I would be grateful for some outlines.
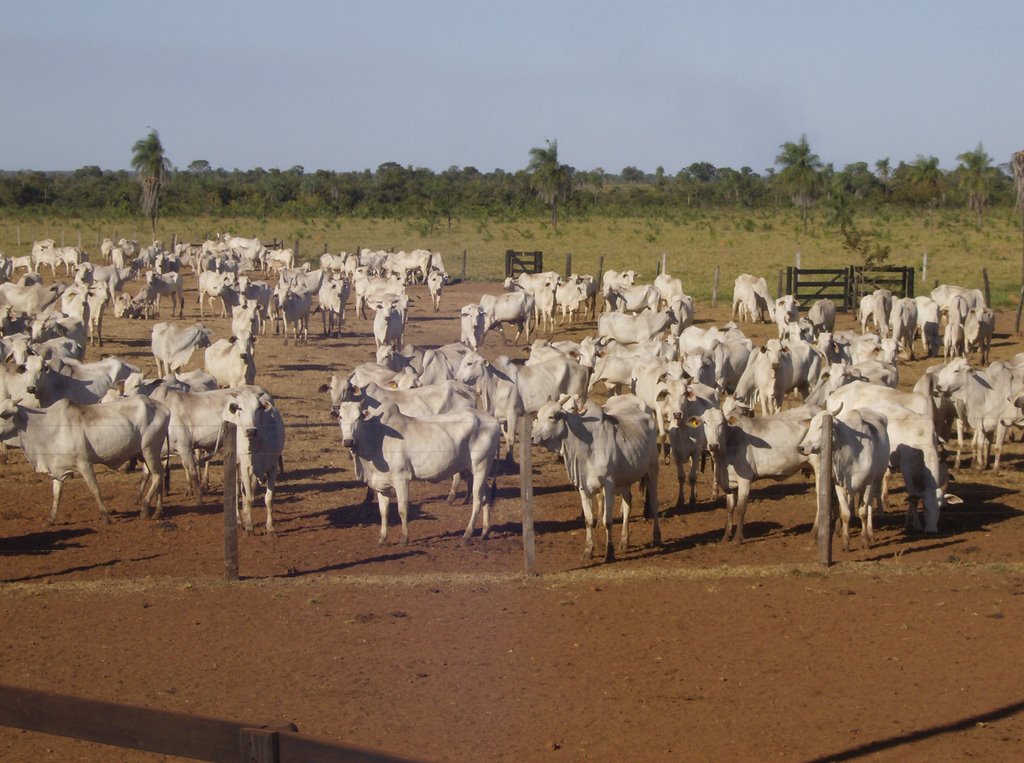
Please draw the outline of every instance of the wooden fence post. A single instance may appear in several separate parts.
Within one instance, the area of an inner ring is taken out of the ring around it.
[[[294,256],[294,260],[297,265],[300,257],[300,239],[296,238],[293,252]]]
[[[1018,334],[1020,333],[1020,329],[1022,313],[1022,308],[1024,308],[1024,285],[1022,285],[1019,293],[1018,304],[1016,314],[1014,331]]]
[[[467,278],[467,249],[464,248],[462,255],[462,271],[461,282],[465,282]]]
[[[530,414],[525,414],[520,417],[519,424],[520,458],[519,457],[522,504],[522,529],[525,569],[527,575],[536,575],[535,556],[535,536],[533,510],[532,453],[532,431]]]
[[[572,272],[572,252],[567,252],[565,256],[565,278],[569,279],[568,278]]]
[[[795,267],[798,271],[801,267],[801,255],[799,251],[798,250],[795,254]]]
[[[817,489],[817,553],[819,566],[829,567],[832,563],[832,538],[834,528],[831,507],[833,488],[832,454],[833,432],[833,416],[826,412],[822,417],[819,474]]]
[[[990,282],[987,270],[987,268],[983,268],[982,271],[986,306],[990,306],[992,305],[990,289]]]
[[[779,268],[778,273],[777,294],[777,298],[781,298],[783,295],[783,286],[784,280],[783,270]]]
[[[667,274],[667,256],[666,252],[663,252],[661,258],[661,274]]]
[[[921,283],[926,285],[927,281],[928,261],[928,253],[924,251],[922,262],[922,270]]]
[[[718,296],[720,277],[720,265],[716,265],[715,268],[713,282],[713,286],[711,302],[712,308],[716,305]]]
[[[591,306],[591,313],[590,317],[592,320],[596,317],[597,302],[599,298],[601,298],[603,282],[604,264],[605,259],[602,254],[599,259],[597,278],[597,284],[593,302]]]
[[[224,525],[223,529],[224,547],[224,567],[225,579],[232,581],[238,580],[239,576],[237,533],[238,516],[237,511],[237,459],[236,426],[229,423],[224,426],[223,475],[223,488],[224,492],[223,503]]]

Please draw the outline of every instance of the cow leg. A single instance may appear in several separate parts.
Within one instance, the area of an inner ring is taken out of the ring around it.
[[[695,450],[690,457],[690,463],[688,479],[690,489],[689,504],[691,508],[695,507],[697,501],[696,492],[697,477],[699,458],[699,454]],[[681,488],[681,480],[680,485]]]
[[[592,496],[583,489],[579,489],[586,530],[586,542],[584,554],[584,559],[592,559],[594,546],[593,535],[595,520],[592,503]]]
[[[731,539],[733,531],[733,518],[736,502],[736,492],[730,489],[726,491],[726,509],[727,515],[725,528],[721,543],[726,543]]]
[[[957,450],[955,460],[955,469],[959,470],[961,466],[963,448],[964,444],[964,426],[963,421],[958,412],[956,419],[957,441]]]
[[[409,511],[409,480],[399,480],[395,486],[396,498],[401,526],[401,537],[400,542],[404,547],[409,545],[408,517]]]
[[[469,478],[472,482],[471,488],[473,503],[469,522],[462,539],[463,546],[468,544],[472,537],[476,519],[483,507],[483,513],[481,539],[486,538],[489,533],[489,505],[486,501],[487,473],[488,468],[475,469]]]
[[[889,481],[891,474],[891,469],[887,469],[882,479],[880,492],[879,507],[880,513],[891,512],[891,508],[889,494]]]
[[[871,506],[877,487],[877,483],[869,483],[865,488],[862,495],[858,513],[862,527],[862,548],[867,549],[871,547],[874,541],[873,534],[873,520]]]
[[[607,479],[602,489],[603,511],[603,519],[606,540],[605,561],[606,563],[615,561],[614,548],[612,540],[613,518],[613,513],[615,494],[614,485]]]
[[[381,527],[379,535],[378,544],[382,546],[386,545],[387,539],[388,511],[390,500],[387,494],[382,491],[377,491],[376,495],[381,521]]]
[[[628,549],[629,543],[629,522],[632,499],[632,494],[629,485],[619,491],[621,498],[622,526],[619,548],[619,552],[624,552]]]
[[[1003,446],[1008,428],[1000,421],[997,425],[995,437],[994,451],[995,455],[993,467],[993,474],[998,474],[1000,470],[1000,463]]]
[[[506,459],[509,464],[515,463],[514,449],[518,429],[519,419],[519,415],[518,411],[513,410],[506,422],[505,438],[507,445],[507,452]]]
[[[162,489],[165,471],[163,462],[161,458],[161,443],[157,443],[155,449],[144,451],[143,455],[149,482],[149,488],[142,497],[141,510],[148,513],[150,505],[154,497],[156,498],[156,508],[153,514],[153,518],[161,518],[163,509],[163,493]],[[144,481],[140,487],[145,486]]]
[[[106,524],[110,524],[110,510],[103,500],[99,488],[91,462],[80,464],[79,472],[83,475],[82,476],[99,507],[101,515],[101,520]],[[55,519],[56,513],[56,502],[55,504],[51,519]],[[142,514],[141,518],[146,519],[148,514]]]
[[[51,511],[46,524],[51,525],[55,524],[59,505],[64,485],[63,480],[55,478],[54,477],[52,485],[52,491],[53,497]]]
[[[265,534],[275,536],[276,532],[273,525],[272,510],[273,500],[277,476],[277,469],[273,468],[270,473],[267,480],[264,499],[266,514]]]
[[[451,485],[447,501],[450,504],[454,504],[457,491],[461,478],[461,473],[457,472],[452,478]],[[469,494],[467,489],[467,491],[467,497]]]
[[[676,509],[681,511],[683,507],[685,494],[684,477],[684,468],[682,455],[673,451],[672,455],[676,466],[678,487],[678,493]]]
[[[841,532],[844,552],[849,552],[849,527],[851,514],[850,507],[850,494],[844,486],[836,485],[836,494],[841,524]]]

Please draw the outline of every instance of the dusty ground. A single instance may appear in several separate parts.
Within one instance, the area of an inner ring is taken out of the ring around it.
[[[966,503],[943,511],[940,537],[907,537],[899,514],[877,523],[875,548],[836,554],[837,566],[819,572],[812,538],[813,492],[803,477],[755,487],[742,548],[717,543],[725,522],[721,501],[710,503],[708,475],[700,476],[698,508],[677,512],[674,468],[663,467],[660,483],[664,544],[652,548],[648,523],[636,521],[632,546],[613,566],[584,560],[579,501],[552,454],[534,449],[538,578],[523,578],[518,472],[500,476],[493,539],[459,545],[469,509],[446,504],[444,485],[415,485],[410,547],[377,547],[378,512],[364,500],[318,387],[333,370],[371,358],[369,323],[355,319],[342,339],[314,339],[299,348],[269,336],[258,345],[258,382],[273,391],[288,423],[287,474],[275,504],[276,537],[241,537],[242,583],[224,584],[218,467],[211,496],[201,507],[185,502],[177,469],[163,522],[141,521],[130,502],[136,476],[104,472],[99,484],[120,514],[104,527],[81,479],[69,481],[58,526],[43,526],[50,495],[48,478],[33,473],[16,450],[4,464],[0,513],[0,681],[21,686],[260,723],[294,721],[305,733],[427,760],[847,759],[875,753],[883,759],[1016,758],[1024,735],[1020,630],[1024,617],[1023,531],[1019,445],[1011,445],[1001,476],[964,469],[953,488]],[[7,760],[151,760],[157,757],[0,728],[0,758]],[[450,287],[438,316],[419,298],[406,340],[432,346],[458,338],[457,307],[496,285]],[[150,369],[149,323],[107,320],[108,352],[117,352]],[[1019,343],[1002,334],[992,357],[1013,355]],[[727,320],[727,310],[699,307],[701,323]],[[919,360],[901,368],[907,387],[928,363]],[[486,354],[521,353],[490,336]],[[227,319],[206,320],[219,337],[227,331]],[[1010,326],[1013,314],[1000,314],[1000,327]],[[199,316],[191,300],[185,317]]]

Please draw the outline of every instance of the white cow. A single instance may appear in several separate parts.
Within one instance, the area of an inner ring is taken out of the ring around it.
[[[222,416],[224,421],[235,425],[238,476],[241,489],[241,505],[239,515],[239,522],[247,533],[253,532],[252,509],[257,483],[265,485],[266,533],[273,533],[272,507],[275,488],[280,473],[285,442],[285,426],[280,413],[269,394],[246,388],[240,391],[225,407]]]
[[[473,509],[463,539],[464,544],[471,539],[478,514],[482,511],[482,539],[487,537],[490,527],[490,501],[487,488],[500,442],[500,426],[495,418],[484,412],[471,409],[431,417],[412,417],[402,414],[394,403],[386,403],[379,409],[363,409],[357,402],[343,402],[339,407],[338,418],[344,446],[350,448],[357,463],[357,472],[371,489],[376,490],[381,518],[380,545],[387,541],[387,514],[391,495],[396,498],[402,527],[401,544],[409,545],[408,521],[409,487],[413,478],[435,482],[457,476],[472,477]],[[453,481],[449,501],[453,500],[457,481]]]
[[[614,551],[611,537],[614,499],[620,495],[623,521],[619,550],[626,551],[629,543],[629,521],[632,501],[631,486],[639,482],[646,488],[645,516],[653,520],[653,544],[661,543],[657,490],[659,463],[656,429],[647,405],[633,394],[611,397],[604,406],[591,402],[584,405],[573,396],[547,402],[538,412],[533,426],[532,442],[562,456],[569,480],[579,492],[586,525],[585,559],[593,556],[593,529],[596,523],[593,502],[596,493],[603,493],[602,520],[606,533],[605,562],[614,561]]]
[[[254,357],[255,336],[249,331],[237,336],[232,336],[228,339],[220,339],[206,347],[204,358],[205,370],[216,379],[219,387],[228,388],[254,384],[256,369]]]
[[[844,551],[849,551],[849,526],[852,506],[856,510],[862,524],[862,546],[868,549],[873,542],[873,501],[881,496],[882,486],[889,464],[890,445],[887,430],[887,420],[883,414],[871,410],[842,412],[841,407],[817,414],[811,421],[807,432],[799,447],[803,456],[820,455],[823,436],[823,420],[826,412],[834,416],[832,436],[832,466],[841,524]]]
[[[744,321],[761,322],[765,320],[765,313],[769,322],[775,322],[775,311],[774,302],[770,296],[765,278],[742,273],[735,279],[732,307],[732,319]]]
[[[151,347],[157,365],[157,375],[162,377],[170,373],[177,372],[187,364],[195,349],[209,348],[212,332],[201,323],[197,323],[191,326],[181,326],[171,322],[163,322],[153,325]]]
[[[101,496],[93,467],[98,463],[114,470],[133,459],[142,459],[149,470],[140,489],[142,518],[147,518],[151,501],[156,498],[154,517],[161,517],[163,507],[162,484],[164,469],[160,454],[168,433],[169,414],[163,406],[145,397],[135,396],[101,404],[80,406],[62,400],[45,409],[29,408],[9,400],[0,402],[0,441],[16,441],[35,471],[48,473],[53,481],[53,501],[48,522],[55,523],[66,476],[75,471],[82,476],[99,507],[103,521],[109,524],[111,512]]]

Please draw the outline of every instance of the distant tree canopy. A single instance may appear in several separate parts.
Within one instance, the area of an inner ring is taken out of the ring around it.
[[[272,216],[323,215],[415,219],[429,225],[452,221],[550,216],[552,221],[590,216],[670,216],[689,209],[716,208],[774,209],[792,205],[804,214],[817,207],[830,216],[891,205],[933,213],[940,208],[972,209],[980,226],[982,210],[1014,205],[1015,185],[1007,165],[995,166],[980,145],[958,157],[959,167],[943,171],[935,157],[925,156],[893,166],[889,159],[849,163],[840,170],[820,162],[803,135],[797,142],[782,144],[776,166],[759,173],[749,167],[731,168],[695,161],[672,174],[661,167],[650,173],[631,165],[616,175],[599,168],[581,170],[559,163],[555,141],[523,155],[529,166],[513,171],[452,166],[441,172],[386,161],[375,169],[340,172],[300,167],[225,170],[199,158],[177,171],[160,173],[159,213],[163,215]],[[139,176],[156,177],[152,166],[138,173],[89,166],[62,172],[0,172],[0,211],[59,216],[127,216],[140,214]]]

